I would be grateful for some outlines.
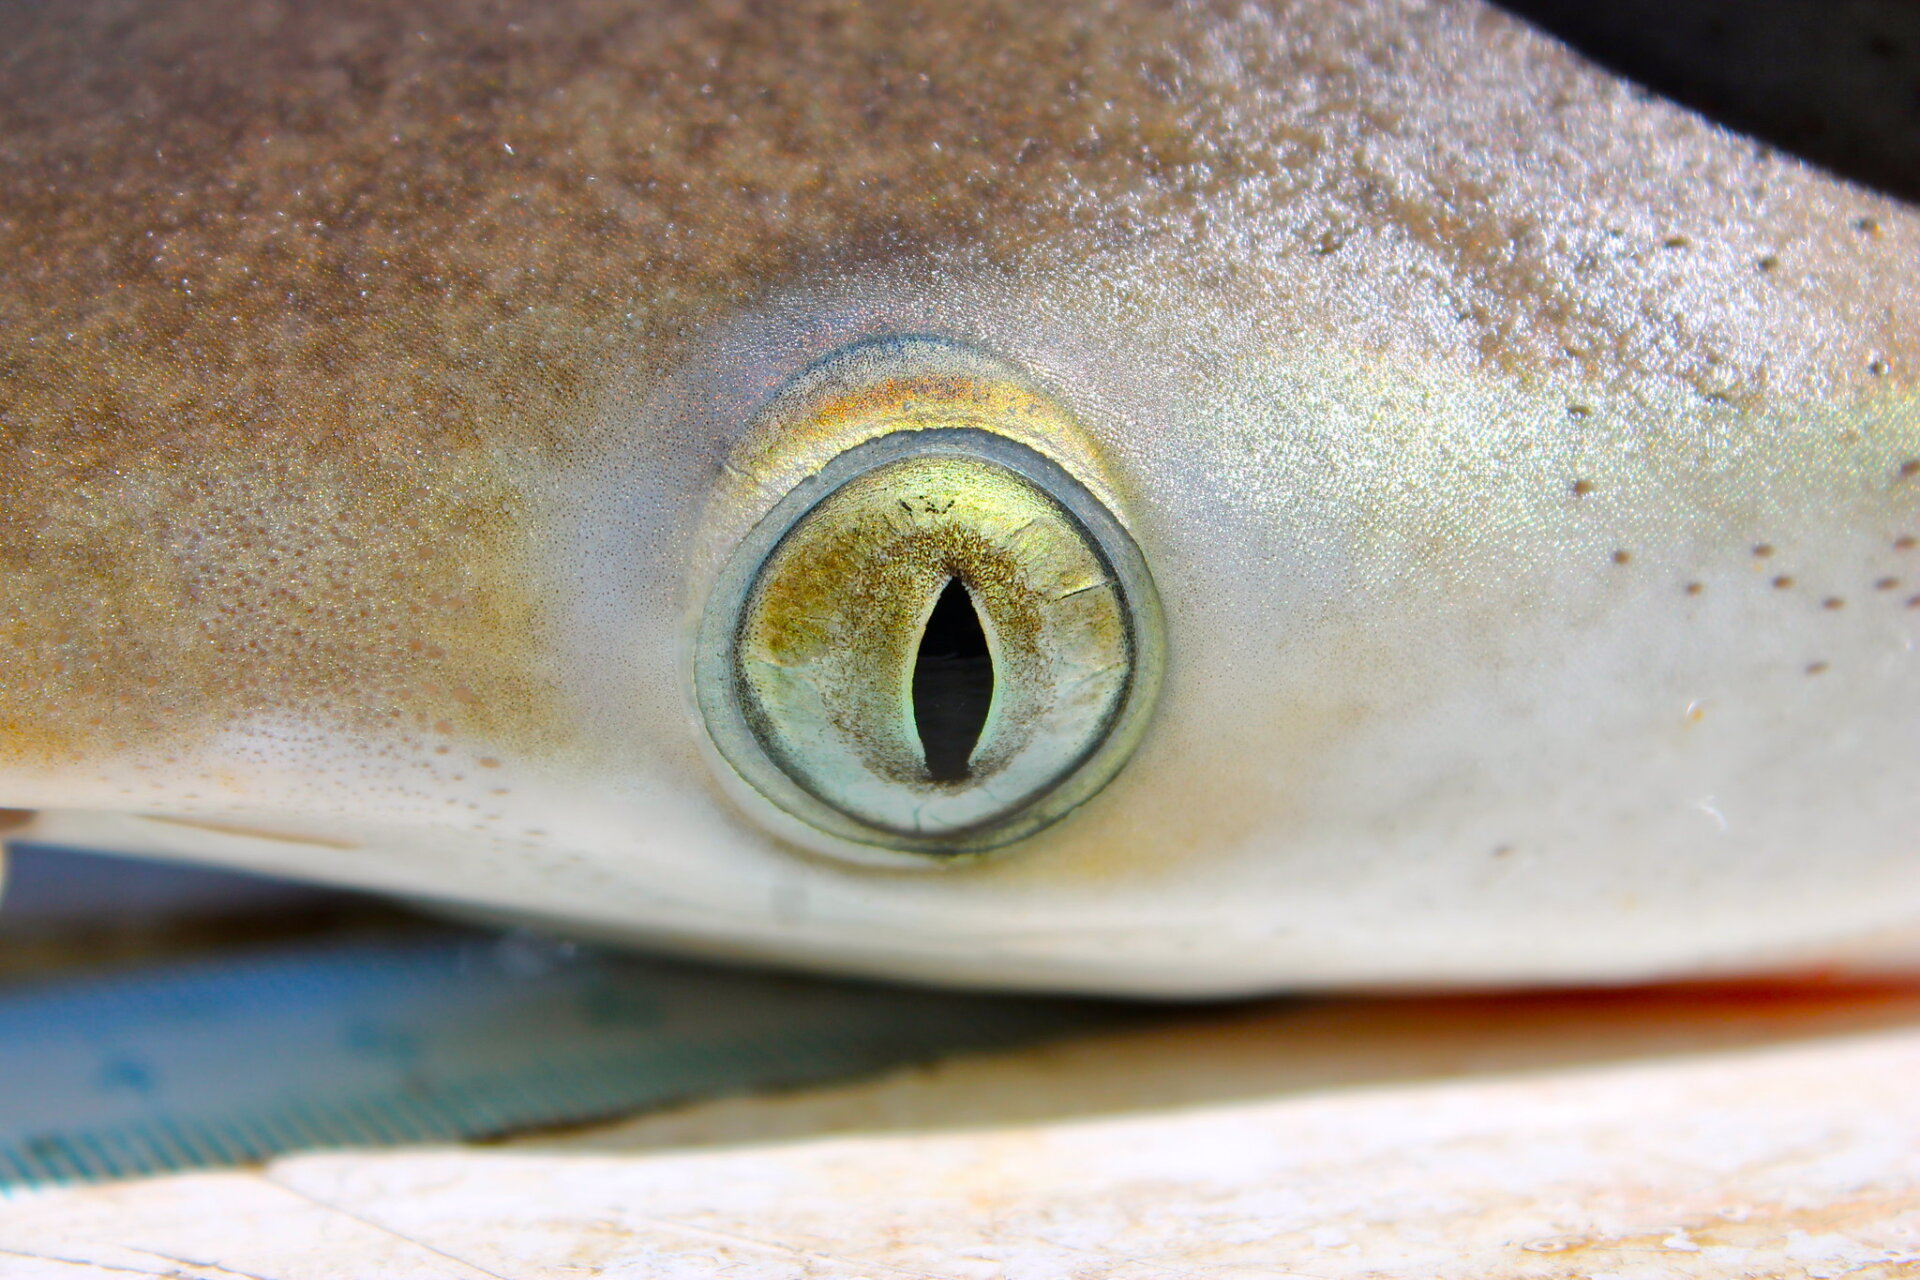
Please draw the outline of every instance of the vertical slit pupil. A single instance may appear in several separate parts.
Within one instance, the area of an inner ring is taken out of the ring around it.
[[[957,577],[947,582],[928,620],[917,653],[912,683],[914,717],[929,775],[937,782],[955,782],[969,777],[969,760],[984,728],[994,688],[994,671],[984,632],[970,595]]]

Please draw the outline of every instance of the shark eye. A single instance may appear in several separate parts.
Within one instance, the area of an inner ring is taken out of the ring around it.
[[[716,745],[729,764],[768,799],[820,831],[869,849],[937,856],[976,852],[1007,844],[1063,816],[1112,777],[1138,738],[1159,674],[1158,604],[1141,553],[1108,509],[1059,465],[1027,446],[991,431],[961,427],[894,431],[848,448],[790,491],[742,542],[709,598],[696,668],[698,698]]]

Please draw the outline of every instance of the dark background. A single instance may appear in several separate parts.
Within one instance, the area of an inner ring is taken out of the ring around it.
[[[1601,64],[1740,132],[1762,139],[1846,178],[1911,201],[1920,201],[1920,0],[1495,0],[1503,9],[1546,30]]]

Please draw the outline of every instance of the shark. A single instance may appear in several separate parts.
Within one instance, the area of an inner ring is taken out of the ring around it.
[[[79,0],[0,9],[0,780],[12,837],[251,868],[645,945],[928,983],[1176,996],[1291,990],[1583,983],[1912,968],[1920,948],[1920,213],[1667,103],[1478,0],[1269,0],[1263,3],[566,0]]]

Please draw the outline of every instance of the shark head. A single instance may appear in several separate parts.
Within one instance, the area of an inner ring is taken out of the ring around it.
[[[0,804],[39,811],[34,837],[251,866],[641,941],[930,981],[1169,994],[1319,986],[1611,980],[1911,958],[1920,922],[1920,548],[1920,216],[1653,99],[1479,4],[683,6],[679,4],[258,6],[201,0],[173,8],[86,4],[9,9],[0,177]]]

